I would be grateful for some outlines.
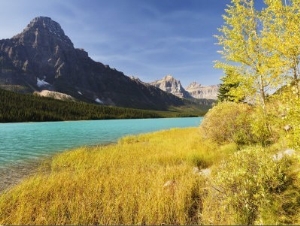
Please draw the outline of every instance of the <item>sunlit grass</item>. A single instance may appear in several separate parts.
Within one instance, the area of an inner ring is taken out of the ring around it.
[[[273,155],[284,148],[280,142],[269,147],[263,147],[258,145],[248,146],[239,146],[233,143],[228,143],[220,145],[204,139],[199,128],[176,129],[135,136],[124,137],[115,144],[96,147],[84,147],[59,154],[41,164],[36,175],[24,181],[18,185],[0,195],[0,224],[44,224],[48,225],[59,224],[102,224],[115,225],[124,224],[128,225],[137,224],[157,225],[164,224],[240,224],[247,221],[247,216],[254,216],[253,222],[262,224],[299,223],[299,215],[299,155],[291,156],[280,161],[274,160]],[[247,210],[249,202],[254,209],[254,215]],[[212,172],[208,176],[203,172]]]
[[[195,167],[202,168],[208,167],[224,158],[237,149],[235,146],[228,146],[221,149],[212,143],[202,140],[197,127],[187,129],[175,129],[142,135],[125,137],[116,144],[107,146],[91,147],[85,147],[60,154],[45,162],[40,166],[39,173],[11,189],[0,196],[0,224],[163,224],[189,224],[200,223],[201,201],[205,179],[194,172]]]

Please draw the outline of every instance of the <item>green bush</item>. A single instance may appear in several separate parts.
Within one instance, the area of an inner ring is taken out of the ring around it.
[[[294,169],[299,167],[298,160],[292,156],[286,156],[276,159],[273,155],[258,147],[244,150],[236,152],[233,156],[225,161],[213,170],[208,191],[208,195],[203,204],[202,220],[204,224],[290,224],[297,223],[297,213],[300,209],[300,205],[299,178]]]
[[[201,125],[201,129],[203,133],[205,138],[210,139],[220,144],[230,142],[234,142],[238,144],[247,144],[252,142],[254,138],[251,131],[251,119],[249,116],[251,113],[251,107],[247,104],[231,102],[222,102],[217,105],[208,112],[205,117]]]

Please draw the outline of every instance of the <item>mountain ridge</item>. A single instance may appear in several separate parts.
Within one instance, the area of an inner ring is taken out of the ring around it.
[[[219,89],[219,85],[202,86],[202,85],[196,82],[192,82],[186,87],[186,91],[194,98],[199,99],[211,99],[216,100],[218,95]]]
[[[75,48],[72,42],[64,32],[60,25],[49,17],[35,17],[22,32],[9,39],[0,40],[0,64],[1,68],[0,81],[0,88],[26,93],[31,93],[35,91],[41,91],[45,89],[67,94],[79,100],[94,103],[102,103],[107,105],[145,109],[165,110],[172,106],[183,106],[184,102],[179,98],[154,87],[132,79],[120,72],[90,58],[87,52],[82,49]]]
[[[172,94],[178,96],[176,97],[191,99],[191,98],[200,99],[207,99],[216,100],[219,88],[219,85],[203,86],[197,82],[193,82],[190,84],[185,88],[181,85],[181,81],[176,79],[171,75],[167,75],[161,79],[148,83],[164,91]]]
[[[159,80],[149,83],[150,84],[164,91],[172,94],[181,98],[191,98],[190,94],[185,90],[181,84],[181,82],[170,75],[166,75],[166,76]]]
[[[0,88],[21,93],[40,93],[44,96],[48,96],[57,98],[66,97],[85,102],[114,106],[156,110],[166,110],[173,106],[176,107],[185,106],[187,103],[192,104],[200,105],[207,109],[207,106],[211,106],[211,101],[186,102],[184,99],[192,99],[191,95],[184,89],[179,81],[170,76],[165,76],[169,81],[164,85],[165,89],[155,85],[144,82],[137,78],[127,76],[122,72],[111,68],[103,63],[92,60],[84,49],[79,48],[75,48],[71,40],[65,33],[60,24],[54,21],[49,17],[36,17],[25,27],[21,33],[15,35],[10,39],[0,39]],[[170,88],[167,83],[172,83]],[[174,85],[176,90],[172,92]]]

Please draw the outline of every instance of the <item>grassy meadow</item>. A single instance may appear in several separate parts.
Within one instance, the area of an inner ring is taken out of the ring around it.
[[[214,163],[221,161],[236,150],[236,145],[229,145],[216,151],[216,146],[199,138],[199,128],[191,128],[187,129],[175,129],[142,135],[125,137],[116,144],[96,147],[85,147],[59,154],[41,164],[39,171],[36,175],[25,180],[20,184],[4,192],[0,197],[0,224],[163,224],[195,224],[201,221],[201,198],[206,186],[205,178],[197,173],[198,169],[210,167]]]
[[[129,224],[150,225],[173,224],[187,225],[194,224],[250,224],[255,223],[266,224],[300,223],[299,213],[300,197],[299,156],[295,154],[285,156],[275,161],[273,155],[284,147],[279,143],[268,147],[239,145],[234,142],[228,142],[220,144],[205,137],[205,133],[202,128],[196,128],[174,129],[139,135],[124,137],[115,144],[104,146],[84,147],[58,154],[42,162],[35,175],[25,179],[19,184],[3,192],[0,196],[0,224],[24,225],[83,224],[91,225],[104,224],[110,225]]]

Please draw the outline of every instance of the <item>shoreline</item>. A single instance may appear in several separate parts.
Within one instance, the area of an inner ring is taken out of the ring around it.
[[[16,164],[10,164],[1,168],[0,166],[0,195],[7,190],[14,186],[18,184],[23,180],[29,177],[34,175],[35,173],[39,172],[39,169],[43,162],[47,161],[51,161],[51,158],[56,155],[65,152],[74,150],[81,147],[79,147],[75,148],[67,149],[61,152],[51,154],[51,155],[44,157],[40,157],[36,159],[26,160]],[[92,148],[96,147],[113,145],[117,143],[118,142],[106,142],[102,144],[87,145],[82,147]]]
[[[33,175],[37,172],[39,167],[44,160],[45,159],[40,159],[32,160],[24,162],[11,165],[11,166],[0,168],[0,195],[8,189],[18,184],[23,180]]]
[[[25,160],[17,163],[13,163],[0,167],[0,195],[6,191],[22,182],[25,179],[39,172],[41,164],[46,161],[51,160],[52,157],[58,154],[69,151],[75,150],[82,147],[93,148],[103,146],[108,146],[117,144],[120,139],[127,136],[135,136],[143,134],[152,133],[158,131],[151,131],[145,133],[126,135],[119,138],[115,141],[112,141],[95,144],[87,145],[66,149],[60,152],[55,152],[50,154],[46,156],[41,156],[35,159]],[[168,130],[170,129],[165,129]]]

